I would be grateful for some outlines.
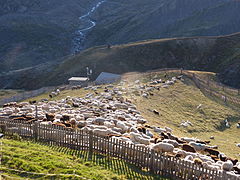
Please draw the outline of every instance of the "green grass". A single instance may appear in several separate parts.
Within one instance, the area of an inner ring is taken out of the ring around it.
[[[8,98],[12,96],[19,94],[17,93],[21,93],[24,91],[20,90],[14,90],[8,89],[10,90],[6,89],[7,90],[3,89],[5,90],[0,90],[0,100],[4,98]]]
[[[24,179],[28,178],[33,179],[79,179],[79,176],[95,180],[114,180],[137,179],[162,179],[158,176],[156,176],[149,173],[124,162],[125,161],[118,160],[114,158],[109,158],[105,156],[101,155],[93,155],[91,159],[89,159],[89,155],[87,152],[72,150],[55,146],[49,146],[42,144],[24,140],[16,140],[8,138],[3,139],[2,158],[2,162],[0,170],[5,175],[19,178]],[[45,175],[31,174],[23,172],[19,172],[13,171],[15,170],[26,171],[36,173],[52,174],[50,175]],[[78,175],[78,176],[70,175],[68,174],[74,174]],[[5,168],[14,169],[14,170],[9,170]]]

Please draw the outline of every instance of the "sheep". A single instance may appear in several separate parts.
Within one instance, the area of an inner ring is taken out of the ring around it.
[[[197,110],[198,109],[202,108],[202,104],[200,104],[197,106]]]
[[[130,134],[130,138],[133,142],[137,142],[142,144],[149,145],[150,143],[150,139],[147,139],[143,137],[139,134],[137,133],[131,132]]]
[[[228,159],[226,163],[225,161],[222,165],[222,169],[225,171],[231,171],[233,168],[233,163],[229,160]]]
[[[219,153],[219,151],[209,148],[207,148],[203,151],[210,153],[208,154],[218,157]]]
[[[165,126],[166,133],[167,132],[172,133],[172,129],[168,127]]]
[[[128,131],[129,127],[124,124],[123,122],[119,121],[118,121],[116,125],[117,128],[121,128],[123,132],[124,132]]]
[[[230,125],[227,119],[225,121],[224,119],[225,126],[228,128],[230,128]]]
[[[160,115],[160,112],[155,109],[153,111],[154,114],[159,115]]]
[[[93,133],[100,136],[108,136],[109,135],[111,131],[108,129],[93,129]]]
[[[153,134],[150,130],[146,130],[146,135],[152,138],[153,138]]]
[[[179,125],[185,127],[192,126],[192,123],[189,121],[184,122],[186,121],[184,121]]]
[[[220,170],[219,166],[213,165],[208,164],[207,162],[203,162],[202,165],[204,167],[208,169],[210,169],[216,171]]]
[[[179,147],[179,143],[177,141],[168,139],[164,139],[162,142],[171,144],[175,147],[173,148]]]
[[[161,143],[159,143],[152,145],[151,149],[152,148],[155,152],[161,152],[159,153],[166,152],[173,152],[174,148],[174,146],[172,144],[160,142]]]
[[[193,160],[194,164],[200,165],[201,166],[203,162],[200,158],[194,158]]]
[[[192,141],[192,142],[196,142],[197,139],[193,138],[185,137],[181,137],[183,138],[179,138],[182,140],[188,142],[188,143]]]
[[[192,146],[188,144],[183,144],[182,147],[182,149],[188,152],[191,152],[196,153],[196,151],[193,146]]]
[[[189,145],[193,146],[196,151],[203,151],[207,148],[204,144],[193,142],[189,142]]]
[[[193,162],[193,158],[194,160],[193,156],[189,155],[188,155],[183,159],[186,161],[188,161]]]
[[[153,127],[154,132],[161,133],[162,132],[166,132],[166,129],[161,128],[157,127]]]

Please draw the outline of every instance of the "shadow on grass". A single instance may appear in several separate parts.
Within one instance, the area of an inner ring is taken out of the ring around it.
[[[240,117],[236,116],[231,116],[226,119],[229,123],[231,127],[232,122],[234,124],[238,122],[239,122]],[[222,121],[218,127],[217,126],[217,130],[222,131],[224,131],[229,128],[227,127],[225,121]]]
[[[49,145],[45,143],[39,142],[34,142],[43,145],[48,146],[52,149],[56,151],[64,153],[70,155],[75,156],[75,157],[80,159],[87,166],[89,162],[102,167],[115,173],[119,175],[124,175],[127,179],[131,179],[152,180],[165,180],[170,178],[164,178],[158,175],[153,174],[147,171],[142,170],[139,168],[122,160],[104,155],[93,153],[92,154],[87,151],[81,151],[64,147],[53,145]]]

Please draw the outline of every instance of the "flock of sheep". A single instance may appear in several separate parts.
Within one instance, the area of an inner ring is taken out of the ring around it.
[[[163,88],[167,88],[173,85],[178,81],[183,80],[182,76],[177,77],[173,77],[169,80],[165,81],[160,80],[154,80],[147,84],[141,84],[139,80],[128,85],[124,80],[116,87],[109,85],[105,87],[99,86],[93,86],[84,88],[87,90],[91,89],[92,91],[82,98],[69,96],[64,99],[53,101],[43,101],[32,104],[28,102],[14,103],[7,104],[0,108],[0,116],[6,116],[16,120],[24,120],[28,122],[37,121],[41,124],[61,126],[67,128],[78,128],[87,131],[91,131],[95,134],[106,137],[113,138],[135,145],[148,147],[153,150],[170,156],[174,156],[210,169],[222,171],[227,171],[235,176],[240,177],[240,164],[237,159],[233,159],[218,151],[216,146],[209,146],[210,141],[204,141],[194,138],[174,136],[171,128],[167,127],[162,127],[150,126],[135,106],[129,99],[125,98],[127,94],[135,93],[144,98],[147,98],[153,94],[153,90]],[[159,114],[155,109],[152,113]],[[191,122],[184,122],[185,125]]]

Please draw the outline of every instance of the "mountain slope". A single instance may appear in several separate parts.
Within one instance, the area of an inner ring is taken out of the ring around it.
[[[113,44],[125,43],[142,40],[169,37],[174,37],[200,35],[221,35],[239,31],[240,27],[239,19],[237,15],[240,9],[240,2],[233,0],[153,0],[134,0],[130,1],[124,0],[108,0],[88,17],[97,23],[93,30],[87,33],[83,43],[83,48],[87,48],[108,43]],[[49,62],[57,62],[73,52],[73,40],[76,35],[76,30],[90,26],[83,20],[79,20],[79,17],[83,15],[91,9],[99,0],[69,0],[71,1],[55,0],[50,1],[44,0],[15,0],[11,1],[7,0],[1,0],[0,5],[0,73],[26,68]]]
[[[134,71],[144,71],[161,68],[179,68],[210,71],[218,73],[222,81],[227,84],[232,86],[239,87],[240,81],[239,75],[240,69],[240,33],[229,35],[230,36],[180,38],[168,39],[152,40],[113,46],[110,49],[105,46],[101,46],[88,49],[75,56],[72,56],[68,58],[62,63],[58,65],[52,65],[49,67],[42,66],[42,67],[37,66],[36,68],[17,71],[0,76],[0,86],[5,87],[4,84],[8,84],[7,88],[12,88],[14,87],[32,89],[44,86],[57,85],[67,83],[67,79],[72,76],[76,76],[85,75],[86,68],[87,66],[93,69],[93,74],[92,79],[96,78],[102,71],[117,73],[122,73]]]
[[[240,50],[240,33],[229,36],[211,37],[183,38],[155,40],[116,46],[114,46],[110,49],[103,47],[92,48],[85,51],[74,57],[68,59],[56,68],[48,77],[48,83],[53,82],[63,82],[69,77],[75,75],[85,74],[85,67],[88,66],[92,68],[94,73],[93,79],[101,72],[106,71],[116,73],[121,73],[133,71],[143,71],[160,68],[179,68],[201,70],[205,70],[219,73],[219,75],[225,83],[233,86],[238,87],[240,82],[239,78]]]
[[[73,35],[79,23],[78,17],[87,12],[89,8],[92,4],[97,2],[97,0],[71,0],[67,2],[62,0],[54,0],[50,1],[44,0],[15,0],[11,1],[7,0],[2,0],[0,3],[0,58],[0,73],[26,68],[48,62],[54,62],[71,53]]]
[[[208,35],[221,35],[228,34],[239,31],[240,27],[239,22],[240,19],[237,15],[240,9],[240,2],[233,0],[179,0],[154,0],[144,1],[134,0],[130,2],[125,0],[118,1],[112,0],[108,2],[108,6],[103,6],[93,18],[97,19],[98,23],[95,29],[89,33],[87,42],[86,43],[86,47],[90,47],[94,45],[101,45],[107,43],[115,44],[131,42],[140,40],[173,37]]]

